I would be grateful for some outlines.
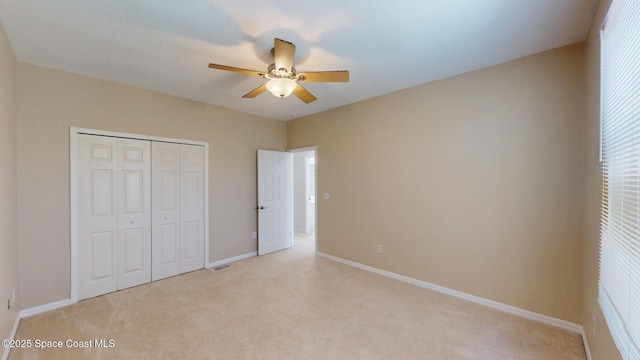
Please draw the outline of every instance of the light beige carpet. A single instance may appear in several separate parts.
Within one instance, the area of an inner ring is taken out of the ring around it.
[[[71,306],[22,320],[17,333],[17,339],[91,341],[98,339],[113,340],[114,348],[14,349],[9,359],[355,359],[586,359],[579,335],[517,317],[320,258],[301,244],[297,248],[240,261],[223,271],[202,270],[87,300]]]

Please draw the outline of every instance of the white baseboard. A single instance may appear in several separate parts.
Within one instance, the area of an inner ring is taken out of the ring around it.
[[[592,357],[590,351],[586,334],[584,330],[584,328],[582,328],[580,335],[581,335],[585,352],[587,357],[587,360],[592,360]]]
[[[19,317],[22,318],[28,317],[43,313],[49,311],[61,308],[72,304],[71,299],[66,299],[58,301],[38,306],[22,310],[19,313]]]
[[[571,322],[555,318],[494,301],[441,286],[383,270],[316,251],[318,256],[367,271],[398,280],[418,286],[482,305],[511,314],[550,325],[579,334],[584,332],[582,326]]]
[[[586,334],[581,325],[537,313],[473,295],[402,275],[390,272],[369,266],[320,252],[316,252],[317,255],[326,259],[384,276],[448,295],[482,305],[508,313],[570,331],[581,335],[587,357],[588,360],[592,360]],[[20,322],[20,319],[64,307],[72,304],[70,299],[62,300],[23,310],[19,312],[10,335],[10,339],[14,338]],[[257,252],[249,253],[213,262],[208,264],[205,268],[210,268],[257,256]],[[7,360],[9,353],[9,349],[5,348],[3,353],[2,360]]]
[[[9,340],[13,340],[17,331],[21,318],[18,313],[16,316],[13,327],[10,334],[8,338]],[[1,358],[3,360],[7,360],[10,352],[10,348],[8,346],[6,349],[5,347]]]
[[[207,265],[206,268],[210,268],[215,267],[221,265],[228,264],[237,261],[257,256],[259,254],[256,252],[250,252],[252,253],[248,253],[241,255],[237,256],[212,262]]]

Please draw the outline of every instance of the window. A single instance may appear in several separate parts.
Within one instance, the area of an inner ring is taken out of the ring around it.
[[[599,301],[615,342],[624,359],[640,359],[640,228],[640,0],[613,0],[602,30],[602,81],[601,85],[602,107],[601,130],[603,187],[602,192],[601,225],[600,277]]]

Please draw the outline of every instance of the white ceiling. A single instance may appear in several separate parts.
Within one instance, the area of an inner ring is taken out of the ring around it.
[[[319,112],[410,87],[585,40],[596,4],[596,0],[333,0],[73,0],[0,0],[0,15],[14,52],[19,61],[117,82],[276,119],[286,120]],[[273,62],[270,52],[275,37],[293,42],[297,47],[294,65],[298,71],[350,70],[350,83],[308,83],[303,85],[319,99],[311,104],[305,104],[294,96],[279,100],[267,92],[254,99],[242,99],[243,95],[266,81],[262,78],[209,69],[208,62],[263,71]]]

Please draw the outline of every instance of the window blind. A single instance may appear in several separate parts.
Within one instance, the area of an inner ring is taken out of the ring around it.
[[[602,68],[601,89],[601,139],[603,186],[602,190],[599,301],[613,338],[624,359],[640,360],[640,160],[640,0],[613,0],[601,33],[602,44],[601,51]]]

